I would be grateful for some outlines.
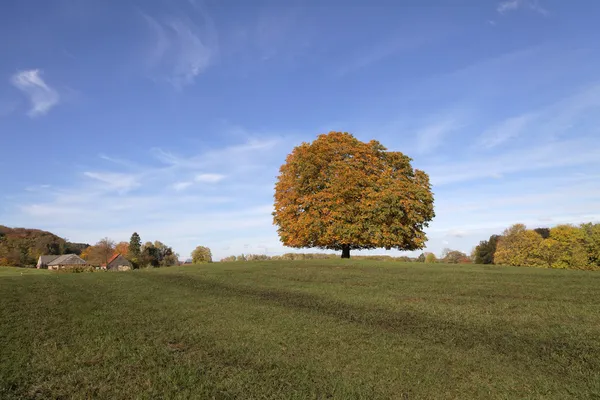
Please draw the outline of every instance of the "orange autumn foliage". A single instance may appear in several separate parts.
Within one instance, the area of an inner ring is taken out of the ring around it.
[[[427,239],[423,231],[434,217],[433,198],[428,175],[422,171],[411,168],[411,159],[400,152],[390,152],[377,141],[361,142],[349,133],[332,132],[320,135],[313,143],[304,143],[294,148],[281,167],[275,188],[275,203],[274,222],[278,227],[279,236],[284,245],[292,247],[312,247],[344,251],[342,255],[348,257],[350,249],[395,248],[401,250],[414,250],[423,248]]]
[[[119,242],[115,247],[114,253],[123,255],[124,257],[128,257],[129,249],[129,243],[125,242]]]

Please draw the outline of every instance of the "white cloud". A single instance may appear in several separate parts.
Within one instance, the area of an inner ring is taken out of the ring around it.
[[[548,11],[540,5],[538,0],[507,0],[499,3],[497,7],[497,12],[501,14],[506,14],[510,12],[525,8],[531,10],[535,12],[543,15],[547,15]]]
[[[159,148],[155,148],[151,149],[152,154],[161,162],[174,168],[183,168],[199,170],[214,169],[220,170],[227,169],[235,169],[240,170],[247,169],[252,163],[256,163],[259,153],[262,161],[260,164],[264,164],[264,160],[274,155],[273,150],[283,141],[279,138],[267,137],[259,139],[253,138],[247,139],[245,143],[217,149],[211,149],[203,152],[199,155],[188,157],[181,156]],[[232,163],[231,160],[236,160],[236,163]]]
[[[148,62],[152,71],[164,78],[176,88],[180,89],[188,85],[193,84],[197,76],[204,72],[214,61],[218,51],[217,46],[216,33],[212,21],[206,13],[202,13],[197,9],[193,16],[203,20],[203,24],[200,26],[187,17],[165,19],[160,21],[150,16],[143,14],[148,24],[155,34],[155,41],[148,58]]]
[[[104,184],[104,188],[111,190],[115,190],[121,192],[125,192],[139,186],[138,178],[132,174],[120,173],[89,172],[85,172],[84,175],[88,177],[98,181]]]
[[[178,182],[174,184],[173,183],[173,188],[177,191],[182,191],[193,185],[193,182],[185,181],[183,182]]]
[[[28,113],[29,116],[34,117],[44,115],[50,111],[55,105],[59,103],[60,97],[57,91],[45,83],[41,76],[42,72],[38,69],[20,71],[11,77],[12,84],[28,96],[31,104],[31,108]]]
[[[521,148],[509,151],[493,157],[485,156],[479,156],[462,161],[451,163],[431,164],[422,168],[429,173],[433,185],[442,185],[469,181],[482,178],[497,177],[512,173],[541,170],[548,168],[568,167],[589,164],[597,161],[597,140],[586,138],[582,139],[564,140],[541,143],[534,148]]]
[[[263,136],[262,140],[242,138],[238,144],[196,152],[189,156],[176,155],[159,149],[153,149],[152,153],[159,159],[143,165],[120,158],[119,154],[99,155],[99,165],[110,163],[111,169],[107,171],[93,165],[64,181],[69,183],[56,184],[37,192],[24,191],[9,204],[10,212],[3,214],[4,208],[0,209],[0,219],[11,225],[40,227],[77,241],[93,243],[106,235],[118,241],[127,240],[133,231],[138,231],[144,240],[160,240],[170,245],[184,258],[199,244],[210,246],[216,259],[234,253],[238,254],[248,250],[234,245],[227,252],[216,249],[221,243],[234,242],[236,237],[270,237],[273,243],[278,241],[271,215],[272,209],[273,180],[279,165],[285,158],[289,146],[277,148],[282,139]],[[256,247],[257,243],[249,240],[246,244]],[[246,132],[248,137],[256,136]]]
[[[600,110],[600,84],[593,84],[574,94],[546,107],[505,120],[486,130],[483,135],[476,139],[472,154],[457,161],[446,160],[442,163],[430,163],[422,168],[428,172],[434,185],[441,185],[491,177],[500,178],[511,173],[542,170],[548,168],[580,166],[595,162],[597,158],[598,134],[596,121],[585,122],[587,117],[594,118]],[[509,146],[506,151],[492,155],[480,153],[479,149],[492,149],[520,136],[523,140],[520,146]],[[573,135],[576,128],[577,135]]]
[[[202,173],[204,174],[200,174],[196,175],[195,180],[196,182],[211,183],[215,183],[219,182],[225,178],[225,175],[220,174],[208,173]]]

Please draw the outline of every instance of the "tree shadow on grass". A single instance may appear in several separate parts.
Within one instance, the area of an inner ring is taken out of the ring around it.
[[[200,290],[216,297],[234,297],[272,304],[313,314],[335,318],[341,321],[355,324],[404,336],[410,336],[428,343],[466,350],[481,348],[493,353],[506,356],[517,362],[529,364],[533,362],[552,373],[579,373],[588,376],[595,371],[600,371],[600,342],[593,338],[585,340],[554,335],[542,334],[538,337],[516,333],[508,326],[483,327],[474,324],[462,323],[428,315],[411,310],[396,311],[382,308],[353,305],[324,297],[301,292],[233,284],[202,277],[196,277],[172,274],[167,275],[139,274],[141,278],[192,290]]]

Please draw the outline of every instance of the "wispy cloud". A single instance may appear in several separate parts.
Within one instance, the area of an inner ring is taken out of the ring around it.
[[[124,173],[93,172],[84,172],[84,175],[89,178],[91,178],[102,183],[106,189],[119,191],[120,192],[125,192],[130,190],[140,185],[138,179],[135,175]]]
[[[0,218],[9,224],[40,227],[79,241],[94,242],[105,235],[117,240],[127,240],[133,231],[140,233],[145,240],[158,239],[170,245],[185,258],[195,246],[201,244],[211,247],[216,258],[249,250],[234,245],[226,251],[217,249],[224,242],[230,242],[232,237],[270,237],[275,244],[269,251],[284,251],[278,242],[271,216],[272,206],[273,180],[278,167],[285,158],[289,146],[278,146],[286,141],[278,137],[257,136],[246,131],[246,137],[238,137],[239,142],[228,146],[197,150],[193,154],[184,156],[160,149],[152,149],[153,157],[145,158],[143,164],[121,158],[120,154],[99,155],[97,165],[91,159],[85,170],[73,176],[65,183],[42,189],[44,196],[26,189],[5,217],[0,209]],[[111,169],[102,169],[108,160]],[[254,246],[255,242],[245,243]]]
[[[481,149],[491,149],[514,140],[527,133],[529,137],[534,137],[541,142],[558,137],[584,121],[586,116],[596,114],[600,109],[600,84],[592,83],[573,95],[539,110],[508,118],[485,131],[476,142],[475,147]]]
[[[57,91],[48,85],[46,83],[41,77],[42,71],[38,69],[20,71],[11,77],[12,84],[28,96],[31,104],[31,107],[28,113],[29,117],[35,117],[44,115],[50,111],[53,107],[59,103],[60,97]]]
[[[500,2],[497,6],[497,12],[501,14],[507,14],[507,13],[521,9],[528,9],[535,12],[543,15],[547,15],[548,11],[540,5],[539,0],[508,0]]]
[[[509,151],[493,157],[482,155],[471,157],[464,161],[449,163],[428,165],[423,168],[429,172],[433,185],[441,185],[470,181],[483,178],[498,178],[506,174],[529,171],[533,171],[551,168],[568,167],[592,163],[597,160],[597,149],[598,141],[592,138],[583,138],[581,139],[571,139],[541,143],[532,148],[527,147]]]
[[[204,72],[215,61],[218,51],[216,31],[208,14],[197,9],[191,15],[202,21],[200,24],[193,21],[191,17],[172,17],[159,20],[146,14],[142,14],[155,35],[152,49],[149,55],[148,62],[153,73],[158,74],[177,89],[193,84],[197,76]]]
[[[196,175],[195,180],[196,182],[209,183],[216,183],[222,181],[225,177],[225,175],[213,173],[204,173]]]
[[[477,148],[490,149],[500,145],[512,139],[519,137],[530,123],[535,120],[536,116],[535,114],[527,114],[509,118],[508,119],[493,127],[485,131],[480,137],[477,144]]]
[[[382,40],[377,43],[373,43],[369,48],[364,48],[354,56],[354,58],[343,63],[341,67],[334,72],[337,77],[342,77],[383,61],[388,58],[400,53],[412,50],[424,45],[431,41],[430,37],[401,34],[397,34],[389,38]]]
[[[177,191],[182,191],[188,188],[193,185],[193,182],[185,181],[181,181],[183,182],[178,182],[174,184],[173,183],[173,188]]]
[[[422,128],[417,132],[417,152],[420,154],[426,154],[430,153],[442,145],[448,134],[461,128],[463,125],[453,118],[448,118],[433,122],[429,125]]]

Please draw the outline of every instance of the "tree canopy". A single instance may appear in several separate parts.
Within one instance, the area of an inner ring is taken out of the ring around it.
[[[503,235],[498,238],[498,243],[493,263],[518,266],[533,266],[553,268],[586,269],[594,269],[600,267],[598,252],[600,240],[600,224],[587,223],[579,227],[567,224],[543,229],[527,230],[524,224],[516,224],[504,231]]]
[[[115,251],[115,242],[108,238],[103,238],[94,245],[87,248],[81,253],[81,257],[93,265],[106,265],[109,259],[114,255]]]
[[[389,151],[377,141],[361,142],[349,133],[332,132],[320,135],[314,142],[295,147],[282,166],[275,187],[274,222],[278,227],[279,236],[284,245],[297,248],[308,247],[342,250],[342,257],[349,258],[351,249],[395,248],[401,250],[414,250],[423,248],[427,239],[424,230],[434,217],[433,196],[428,176],[425,172],[412,168],[409,157],[400,152]]]
[[[212,261],[212,255],[211,251],[208,247],[202,246],[197,246],[193,251],[191,255],[192,255],[192,260],[194,264],[203,263],[211,263]]]
[[[494,264],[494,256],[496,251],[499,235],[491,235],[488,241],[481,241],[476,247],[474,251],[474,262],[478,264]]]

